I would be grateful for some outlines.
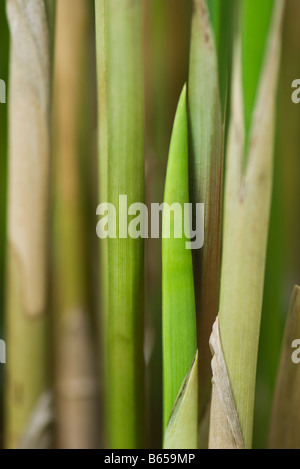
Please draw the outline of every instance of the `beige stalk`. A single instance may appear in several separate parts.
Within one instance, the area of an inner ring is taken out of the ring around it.
[[[49,219],[50,119],[50,51],[48,26],[44,0],[7,0],[7,12],[11,35],[9,103],[9,181],[8,230],[7,279],[7,301],[6,316],[7,338],[6,411],[6,447],[13,448],[18,446],[38,400],[47,388],[46,331],[46,319],[48,284],[47,270]]]

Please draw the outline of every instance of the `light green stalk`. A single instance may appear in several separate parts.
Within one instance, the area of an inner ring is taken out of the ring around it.
[[[163,402],[164,429],[165,431],[181,387],[193,363],[197,347],[196,342],[196,324],[192,261],[191,252],[186,246],[187,240],[184,229],[185,225],[183,215],[189,216],[189,212],[184,212],[184,204],[188,204],[189,200],[188,179],[188,137],[186,103],[186,88],[184,88],[178,104],[170,147],[165,189],[164,203],[170,206],[170,211],[168,215],[168,206],[164,207],[163,213],[162,248],[162,285],[163,319]],[[177,210],[182,211],[182,219],[177,219],[177,213],[173,212],[172,204],[177,204]],[[182,237],[175,237],[174,230],[179,228],[181,223]],[[194,438],[197,443],[197,425],[195,425]],[[194,408],[198,409],[196,403]]]
[[[39,399],[47,389],[48,381],[46,335],[47,331],[48,263],[50,144],[50,127],[51,65],[50,42],[45,5],[44,1],[29,0],[25,2],[20,0],[7,0],[7,11],[11,35],[9,110],[9,179],[8,230],[6,323],[7,331],[7,367],[5,404],[6,412],[5,438],[7,447],[11,448],[18,447]]]
[[[281,22],[284,3],[280,0],[273,3],[272,11],[268,10],[268,1],[265,5],[258,1],[244,0],[241,4],[242,10],[241,29],[243,33],[236,43],[234,61],[234,71],[232,95],[232,113],[227,153],[227,167],[225,197],[225,211],[220,304],[220,332],[225,360],[246,448],[250,448],[252,443],[253,411],[258,347],[262,301],[272,181],[273,151],[275,108],[278,69],[280,56],[280,38]],[[271,14],[268,28],[259,30],[259,38],[253,16]],[[216,447],[215,436],[218,429],[210,428],[210,447]],[[256,63],[261,63],[259,77],[256,76],[256,68],[252,69],[248,63],[254,58]],[[255,97],[251,111],[247,107],[253,92],[253,82],[256,82]],[[217,421],[215,401],[212,401],[212,420]],[[251,124],[248,131],[246,116],[251,115]],[[261,41],[260,48],[251,43],[251,37],[254,42]],[[245,154],[247,164],[243,173],[243,161]],[[244,75],[253,73],[253,81]],[[263,50],[263,57],[259,62],[258,56]],[[247,32],[247,38],[245,44],[245,27]],[[249,110],[244,115],[245,108]]]
[[[135,202],[144,202],[144,122],[142,56],[141,2],[137,0],[96,0],[96,14],[98,73],[100,178],[100,201],[112,203],[117,209],[117,226],[116,239],[109,239],[102,243],[103,314],[104,318],[103,327],[106,338],[104,345],[107,355],[106,372],[107,388],[106,397],[107,419],[109,427],[109,443],[112,448],[137,448],[143,445],[144,380],[143,337],[143,270],[144,244],[142,239],[119,238],[119,195],[127,195],[128,206]]]

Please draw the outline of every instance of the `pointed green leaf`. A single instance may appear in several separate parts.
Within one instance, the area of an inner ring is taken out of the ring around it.
[[[175,220],[175,215],[171,209],[169,218],[167,214],[167,210],[164,206],[163,217],[162,265],[163,326],[163,346],[164,394],[163,398],[164,406],[164,429],[165,429],[180,388],[187,374],[195,355],[196,349],[196,326],[193,275],[191,251],[186,248],[187,239],[184,234],[184,226],[183,215],[182,220]],[[171,142],[165,188],[165,194],[164,203],[171,205],[175,203],[180,205],[183,214],[184,204],[189,202],[188,177],[188,142],[186,100],[186,88],[184,88],[179,101]],[[181,222],[183,235],[180,239],[174,237],[174,227],[178,228]],[[168,237],[169,219],[170,219],[170,236]]]

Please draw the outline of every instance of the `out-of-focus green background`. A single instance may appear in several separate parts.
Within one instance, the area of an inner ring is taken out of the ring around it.
[[[266,445],[270,413],[286,313],[294,283],[300,282],[300,185],[298,180],[300,173],[300,105],[293,104],[291,100],[292,89],[291,84],[293,80],[300,77],[300,0],[287,0],[283,37],[283,50],[278,95],[276,145],[272,210],[268,250],[257,382],[254,439],[254,448],[261,448]],[[144,52],[146,119],[146,203],[162,202],[165,171],[172,124],[180,91],[188,76],[190,26],[192,0],[144,0]],[[161,444],[162,414],[162,389],[161,310],[161,249],[159,240],[148,240],[146,244],[146,358],[148,350],[150,359],[147,365],[149,435],[149,446],[159,448]],[[4,322],[5,260],[7,149],[7,104],[0,104],[0,338],[5,338]],[[5,10],[5,0],[0,0],[0,78],[8,84],[9,38]],[[0,365],[0,398],[3,406],[3,395],[4,365]],[[0,416],[0,429],[3,423],[3,412]],[[95,72],[91,60],[91,73]],[[93,219],[89,226],[94,227]]]
[[[293,81],[300,76],[300,32],[299,28],[300,10],[300,3],[296,0],[287,0],[283,29],[283,41],[278,92],[277,113],[277,128],[275,142],[275,161],[273,195],[265,280],[265,284],[258,366],[254,438],[254,446],[259,448],[265,445],[273,393],[280,353],[284,324],[293,287],[300,282],[300,246],[299,242],[300,222],[298,205],[300,200],[300,187],[298,183],[298,177],[300,169],[300,106],[293,103],[291,99],[293,90],[291,86]]]

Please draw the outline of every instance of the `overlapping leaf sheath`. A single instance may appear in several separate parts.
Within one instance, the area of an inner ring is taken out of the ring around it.
[[[134,203],[144,201],[144,118],[142,64],[141,0],[96,0],[96,14],[98,69],[100,180],[100,201],[112,203],[117,211],[117,230],[116,237],[102,242],[102,278],[104,287],[102,291],[104,344],[108,359],[105,365],[107,383],[106,388],[110,446],[114,448],[134,448],[142,446],[144,426],[143,417],[144,408],[143,335],[143,270],[144,244],[142,239],[124,238],[119,228],[119,220],[127,214],[119,214],[119,195],[127,195],[128,206]]]
[[[163,337],[163,393],[165,441],[163,445],[167,448],[197,448],[197,369],[198,359],[194,359],[197,347],[196,342],[196,323],[192,260],[191,251],[185,247],[187,239],[185,230],[188,220],[184,222],[183,214],[187,218],[191,213],[184,211],[184,204],[189,204],[188,175],[188,137],[186,103],[186,88],[184,88],[179,102],[174,124],[170,148],[165,188],[163,219],[162,264]],[[182,218],[178,220],[176,212],[172,212],[172,204],[178,205],[182,212]],[[176,237],[180,224],[182,229],[182,237]]]
[[[299,449],[300,427],[300,412],[299,397],[300,375],[299,361],[300,335],[300,288],[295,285],[291,300],[286,325],[283,342],[275,395],[273,407],[269,445],[271,449]]]
[[[198,353],[197,353],[191,368],[183,382],[172,410],[164,436],[164,449],[197,449],[198,427],[197,411],[198,399]]]
[[[56,233],[55,240],[55,272],[53,280],[56,296],[54,311],[55,321],[55,363],[57,418],[57,445],[65,449],[95,448],[99,446],[98,422],[99,422],[97,382],[95,363],[95,353],[91,329],[91,302],[88,297],[90,290],[88,285],[89,279],[87,239],[86,230],[90,229],[86,214],[88,209],[84,193],[85,177],[90,174],[91,162],[91,147],[93,128],[91,120],[91,96],[93,89],[90,77],[90,29],[92,25],[92,0],[57,0],[56,42],[54,94],[54,147],[56,175],[55,208]]]
[[[232,112],[227,151],[227,167],[225,197],[225,212],[219,321],[221,346],[232,391],[245,447],[251,447],[257,354],[260,324],[271,193],[276,90],[281,41],[280,31],[284,2],[279,0],[271,4],[254,1],[245,0],[241,3],[242,11],[241,37],[238,38],[235,46],[232,100]],[[232,427],[228,418],[228,425],[218,425],[219,399],[213,398],[211,410],[210,448],[235,447],[232,443]],[[256,17],[264,18],[256,33]],[[224,381],[227,376],[214,376],[214,382]],[[222,412],[229,415],[229,408],[223,403]],[[251,61],[257,65],[251,68]]]
[[[6,384],[6,447],[18,446],[38,400],[47,387],[46,330],[47,321],[46,317],[48,288],[47,273],[49,218],[50,115],[50,41],[44,0],[7,0],[7,12],[11,35],[9,114],[9,185],[8,230],[7,281],[7,314],[6,319],[8,356]]]
[[[219,72],[217,48],[214,33],[206,0],[194,0],[188,94],[189,121],[190,185],[191,203],[205,203],[205,240],[203,249],[193,252],[194,268],[198,343],[199,355],[199,420],[204,426],[200,432],[201,446],[207,446],[207,419],[204,423],[210,399],[211,382],[210,353],[208,342],[212,326],[218,311],[218,306],[220,275],[221,217],[221,212],[223,161],[223,129],[222,110],[219,83]]]

